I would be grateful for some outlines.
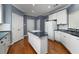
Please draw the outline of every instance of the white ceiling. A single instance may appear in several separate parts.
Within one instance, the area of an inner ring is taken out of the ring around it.
[[[26,15],[35,16],[43,15],[43,14],[53,10],[56,5],[57,4],[34,4],[34,7],[33,4],[14,4],[14,6],[24,12],[25,12]]]

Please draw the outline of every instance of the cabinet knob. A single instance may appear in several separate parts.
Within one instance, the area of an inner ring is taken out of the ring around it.
[[[1,45],[3,42],[4,41],[1,41]]]
[[[7,37],[4,38],[7,39]]]

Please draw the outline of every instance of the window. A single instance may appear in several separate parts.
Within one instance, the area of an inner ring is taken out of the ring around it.
[[[2,5],[0,3],[0,23],[2,23]]]

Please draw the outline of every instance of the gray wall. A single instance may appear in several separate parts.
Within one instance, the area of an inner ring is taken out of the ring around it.
[[[4,18],[3,16],[4,23],[7,23],[11,24],[12,16],[12,12],[16,13],[20,15],[24,15],[24,13],[16,8],[10,4],[3,4],[3,12],[4,10],[3,14]]]
[[[3,7],[3,14],[4,18],[3,16],[4,21],[3,19],[4,23],[6,23],[11,24],[12,22],[12,12],[16,13],[20,15],[23,15],[24,19],[24,35],[27,35],[27,18],[28,18],[34,19],[35,23],[34,21],[34,28],[36,31],[37,27],[37,20],[40,19],[40,30],[42,31],[46,31],[44,30],[45,28],[45,24],[44,24],[47,18],[47,16],[40,16],[36,17],[30,16],[25,15],[24,12],[21,11],[15,7],[10,4],[4,4]]]
[[[37,30],[37,19],[35,17],[35,26],[34,24],[35,28],[33,29]]]
[[[9,4],[5,4],[7,5],[3,5],[3,9],[4,13],[3,11],[4,18],[2,19],[4,19],[4,23],[6,23],[11,24],[12,12],[12,6]]]
[[[24,17],[24,35],[27,35],[27,16],[26,15],[22,16]]]
[[[39,30],[44,32],[45,30],[45,22],[48,18],[48,16],[39,16],[35,18],[37,19],[35,20],[40,20],[40,29]],[[37,30],[37,23],[36,21],[35,27]]]

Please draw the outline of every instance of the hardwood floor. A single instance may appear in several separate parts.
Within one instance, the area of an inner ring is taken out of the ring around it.
[[[36,54],[36,52],[35,51],[29,43],[28,41],[28,37],[27,37],[23,39],[10,46],[9,51],[8,49],[8,54]],[[48,40],[48,54],[69,54],[68,50],[61,44],[55,41]]]

